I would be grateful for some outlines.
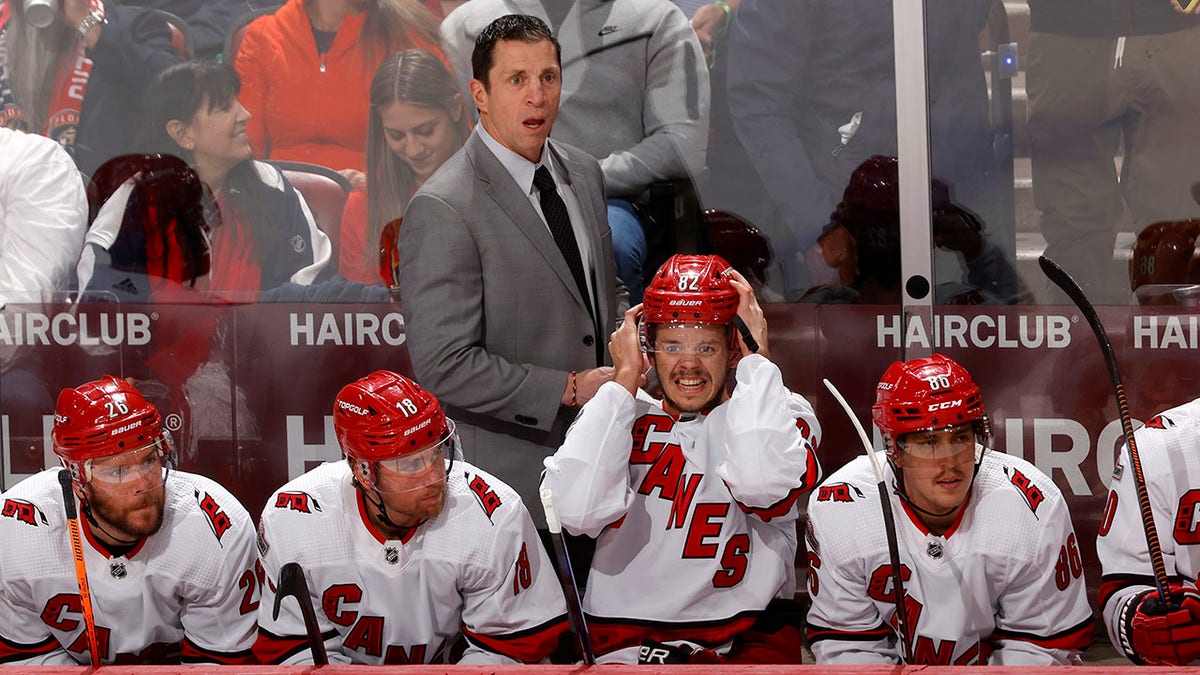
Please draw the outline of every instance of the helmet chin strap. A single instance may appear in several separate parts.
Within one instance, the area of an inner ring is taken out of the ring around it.
[[[935,518],[942,518],[948,516],[961,507],[968,497],[980,467],[982,456],[975,462],[970,484],[962,502],[941,513],[936,513],[925,509],[917,505],[905,492],[903,485],[902,471],[889,457],[888,461],[892,468],[895,478],[893,485],[893,490],[898,497],[913,509],[924,515]]]
[[[399,538],[402,538],[425,521],[423,520],[412,526],[408,527],[398,525],[390,518],[387,507],[378,489],[374,484],[369,488],[363,485],[356,475],[352,475],[352,481],[354,486],[362,492],[364,500],[377,510],[377,517],[384,526],[399,534]]]
[[[84,499],[81,504],[81,510],[84,514],[89,524],[100,531],[107,537],[116,543],[118,547],[131,547],[135,545],[140,538],[126,539],[117,536],[107,528],[103,526],[93,514],[88,501]]]

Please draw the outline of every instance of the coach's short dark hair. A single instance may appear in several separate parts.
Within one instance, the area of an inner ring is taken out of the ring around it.
[[[557,62],[561,67],[561,46],[545,22],[534,16],[518,14],[510,14],[498,18],[490,23],[476,38],[471,60],[473,77],[483,83],[485,89],[490,88],[488,74],[493,64],[493,57],[496,42],[502,40],[536,43],[549,40],[555,48]]]

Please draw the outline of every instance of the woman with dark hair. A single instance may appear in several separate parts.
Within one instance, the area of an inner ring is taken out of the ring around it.
[[[24,1],[0,2],[0,125],[52,138],[73,153],[77,166],[88,175],[111,157],[130,151],[132,131],[129,121],[137,116],[137,96],[157,72],[181,59],[172,49],[170,28],[159,15],[112,0],[55,0],[53,14],[26,13]],[[46,19],[49,25],[34,27]]]
[[[211,208],[203,209],[210,232],[206,238],[211,252],[211,270],[194,281],[194,288],[216,292],[230,300],[255,300],[259,292],[289,283],[310,284],[320,275],[331,258],[331,245],[325,234],[318,230],[304,200],[276,167],[254,160],[245,128],[249,115],[236,98],[241,83],[231,67],[203,61],[191,61],[172,66],[159,75],[148,89],[144,114],[143,147],[153,152],[182,156],[206,190],[187,192],[201,198],[211,192]],[[136,216],[142,202],[130,198],[153,177],[153,172],[140,172],[124,184],[102,205],[88,234],[88,242],[110,251],[120,232],[143,219]],[[87,269],[80,263],[80,289],[95,289]],[[144,227],[161,228],[167,222],[161,210]],[[121,279],[115,279],[115,292],[121,292]]]
[[[249,25],[233,62],[246,85],[242,100],[253,116],[247,130],[258,157],[315,163],[337,170],[352,178],[365,169],[366,106],[369,81],[378,64],[392,51],[421,47],[442,58],[437,19],[416,0],[290,0],[273,14],[259,18]]]
[[[367,171],[366,188],[353,191],[348,198],[342,220],[339,271],[348,279],[365,283],[379,283],[379,237],[386,224],[401,218],[409,200],[422,183],[462,146],[470,132],[462,95],[451,72],[437,57],[425,50],[413,49],[390,55],[380,66],[371,82],[367,145]]]

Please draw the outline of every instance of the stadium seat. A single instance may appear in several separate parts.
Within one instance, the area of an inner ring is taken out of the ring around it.
[[[167,11],[159,9],[147,8],[145,11],[163,18],[167,23],[171,31],[171,42],[173,50],[182,58],[189,60],[194,57],[194,42],[191,28],[186,21],[177,15]]]
[[[336,266],[339,254],[341,220],[346,200],[351,189],[349,181],[333,170],[319,165],[287,161],[271,161],[270,163],[282,170],[285,176],[303,196],[319,228],[329,237],[332,247],[332,264]]]
[[[280,8],[283,3],[279,3],[251,11],[238,18],[231,27],[226,39],[223,54],[223,61],[232,66],[246,29],[251,22],[264,15],[272,14]]]

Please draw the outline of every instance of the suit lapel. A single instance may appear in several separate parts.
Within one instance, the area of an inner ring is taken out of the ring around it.
[[[529,241],[534,248],[546,261],[578,303],[591,314],[587,304],[580,295],[572,275],[548,228],[537,213],[529,199],[522,191],[505,168],[476,134],[472,134],[467,141],[467,155],[475,169],[475,175],[485,186],[485,190]],[[576,176],[572,173],[573,182]]]

